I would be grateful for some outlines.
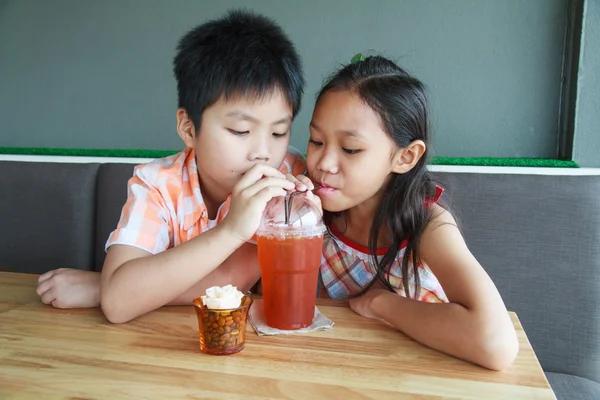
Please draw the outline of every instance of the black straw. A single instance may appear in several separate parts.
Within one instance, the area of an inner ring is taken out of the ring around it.
[[[293,192],[289,194],[288,194],[285,199],[284,204],[285,224],[289,226],[289,219],[291,211],[292,206],[293,198],[298,192]]]

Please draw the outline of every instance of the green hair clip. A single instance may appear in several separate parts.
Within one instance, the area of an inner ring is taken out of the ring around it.
[[[357,63],[358,62],[364,61],[366,59],[364,55],[361,53],[357,53],[357,54],[353,56],[350,63],[353,64]]]

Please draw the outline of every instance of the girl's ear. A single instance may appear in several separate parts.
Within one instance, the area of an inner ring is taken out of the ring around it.
[[[183,141],[186,146],[190,148],[194,148],[195,140],[195,127],[193,122],[190,118],[186,110],[182,108],[179,108],[176,113],[177,123],[177,130],[178,134]]]
[[[426,144],[421,140],[415,140],[410,143],[406,148],[399,149],[393,160],[392,168],[392,172],[399,174],[405,173],[411,170],[421,158],[425,152],[426,148]]]

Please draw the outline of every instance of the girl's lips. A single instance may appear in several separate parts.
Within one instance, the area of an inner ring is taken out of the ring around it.
[[[320,195],[325,195],[333,193],[338,190],[325,184],[316,181],[315,186],[315,191],[314,189],[315,194]]]
[[[334,192],[338,190],[333,188],[327,187],[329,188],[322,187],[316,190],[316,194],[329,194]]]
[[[332,187],[328,185],[317,181],[315,183],[314,181],[315,190],[317,190],[323,188],[330,188]]]

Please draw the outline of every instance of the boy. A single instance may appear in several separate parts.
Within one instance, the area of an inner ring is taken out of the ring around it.
[[[300,108],[304,82],[299,56],[283,31],[271,20],[248,12],[234,11],[219,19],[207,22],[186,34],[179,43],[174,68],[178,91],[177,131],[187,148],[178,154],[137,167],[128,184],[128,197],[118,225],[107,241],[107,254],[101,275],[89,271],[57,270],[41,275],[37,292],[45,303],[61,308],[98,306],[98,288],[103,311],[111,322],[122,323],[167,304],[189,304],[209,286],[233,284],[245,293],[260,277],[255,246],[247,242],[256,230],[266,203],[272,198],[294,188],[294,184],[283,175],[304,173],[305,166],[301,155],[287,152],[291,125]]]

